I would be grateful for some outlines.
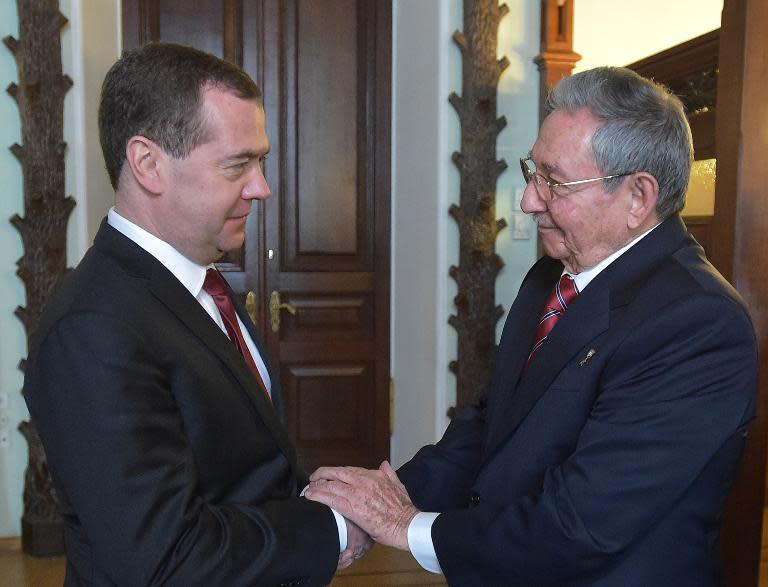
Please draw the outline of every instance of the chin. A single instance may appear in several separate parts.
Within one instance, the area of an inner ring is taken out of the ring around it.
[[[541,239],[543,253],[551,258],[561,260],[568,257],[570,255],[570,251],[563,245],[562,241],[560,241],[553,243],[544,238]]]
[[[233,252],[239,250],[243,245],[245,240],[245,236],[244,234],[237,237],[234,237],[225,243],[223,243],[219,250],[222,251],[222,255],[229,252]]]

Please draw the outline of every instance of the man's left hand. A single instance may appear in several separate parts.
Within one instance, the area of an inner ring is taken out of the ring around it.
[[[377,542],[403,550],[409,551],[407,534],[410,522],[419,511],[412,503],[405,488],[388,462],[384,461],[377,471],[353,467],[320,467],[310,477],[311,484],[305,494],[306,498],[323,503],[334,509],[359,526]]]

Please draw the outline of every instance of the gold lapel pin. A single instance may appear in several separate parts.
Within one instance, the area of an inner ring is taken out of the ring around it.
[[[592,348],[588,352],[585,356],[579,363],[580,366],[584,366],[596,353],[596,349]]]

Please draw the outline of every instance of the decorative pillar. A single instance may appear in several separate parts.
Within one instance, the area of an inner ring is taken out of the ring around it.
[[[497,320],[503,315],[503,307],[495,305],[495,280],[504,263],[495,252],[495,242],[498,232],[506,226],[504,219],[496,220],[495,202],[497,177],[506,169],[506,161],[496,159],[496,142],[498,134],[506,125],[506,118],[497,116],[497,89],[500,76],[509,63],[506,57],[496,60],[499,21],[508,11],[507,5],[498,5],[498,0],[463,0],[463,33],[457,31],[452,35],[462,54],[462,97],[452,92],[449,98],[459,117],[461,132],[461,151],[452,155],[460,175],[460,204],[451,206],[449,212],[459,225],[459,265],[450,267],[449,275],[457,282],[458,292],[454,300],[457,312],[449,318],[449,324],[458,331],[457,359],[449,364],[457,379],[457,408],[474,402],[490,381],[495,354],[495,333]],[[449,417],[455,412],[451,407]]]
[[[16,144],[9,147],[22,166],[24,193],[24,218],[15,215],[10,221],[19,232],[23,242],[24,254],[19,260],[17,274],[24,283],[27,307],[18,307],[15,313],[24,325],[27,336],[27,351],[43,310],[66,273],[66,233],[68,218],[75,204],[74,200],[64,194],[64,160],[66,145],[63,140],[63,117],[64,97],[72,84],[71,79],[62,73],[60,30],[68,21],[59,11],[58,0],[17,0],[19,24],[19,40],[9,36],[2,40],[15,57],[20,83],[8,85],[7,91],[17,103],[20,112],[22,145]],[[25,475],[24,508],[22,519],[22,547],[24,552],[36,556],[50,556],[64,554],[63,526],[44,451],[33,421],[18,426],[29,444],[29,459]],[[23,359],[19,369],[24,370]]]
[[[581,59],[581,55],[573,51],[573,20],[575,0],[541,0],[541,41],[540,54],[533,59],[538,66],[540,74],[540,83],[539,118],[541,123],[547,114],[546,101],[549,92],[559,80],[571,74],[576,63]]]

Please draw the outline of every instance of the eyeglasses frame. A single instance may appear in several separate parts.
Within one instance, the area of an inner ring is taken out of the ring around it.
[[[575,185],[579,185],[587,183],[632,175],[635,172],[616,174],[594,178],[562,182],[553,182],[537,172],[531,171],[527,164],[527,161],[533,161],[531,156],[519,159],[523,177],[528,185],[534,178],[538,178],[536,184],[540,186],[543,181],[548,187],[551,196],[557,195],[552,188],[561,187],[565,187]],[[537,191],[541,196],[541,191]],[[563,197],[559,195],[557,197]]]

